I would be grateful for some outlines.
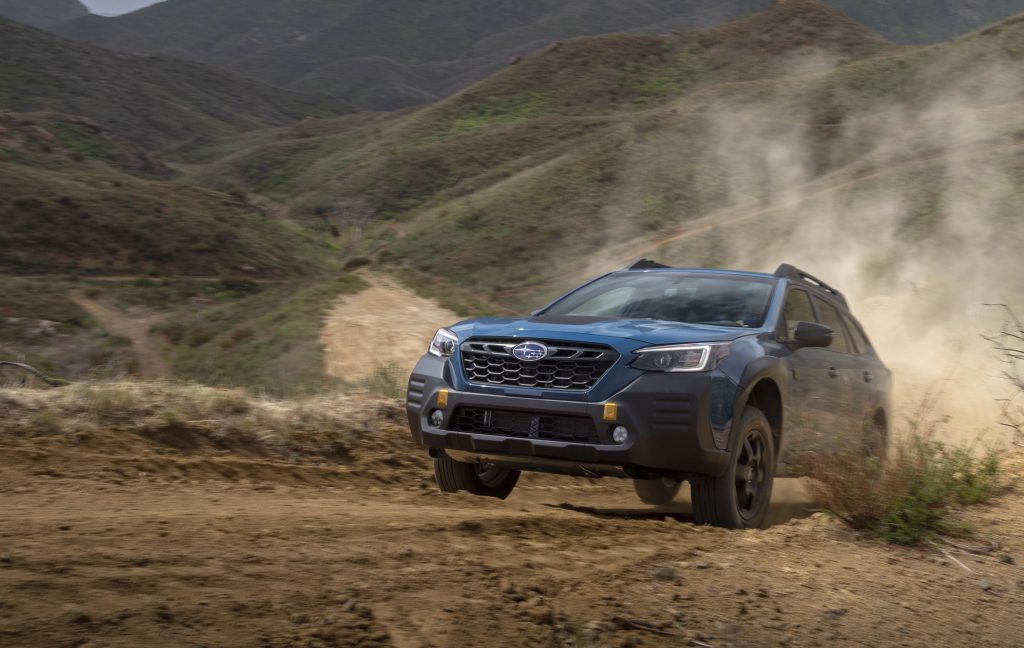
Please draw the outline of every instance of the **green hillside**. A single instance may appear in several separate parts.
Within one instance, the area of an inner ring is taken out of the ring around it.
[[[57,27],[59,32],[73,39],[135,54],[160,54],[215,65],[272,84],[302,92],[325,92],[366,109],[383,110],[434,102],[496,72],[518,58],[557,42],[584,36],[626,32],[656,34],[704,29],[769,8],[774,0],[394,0],[354,0],[346,2],[323,0],[170,0],[116,19],[91,16]],[[940,42],[1008,17],[1024,8],[1018,0],[989,0],[967,3],[948,0],[827,0],[832,7],[840,9],[886,39],[900,43]]]
[[[0,18],[0,109],[21,112],[47,111],[87,117],[127,140],[150,149],[187,141],[203,141],[219,136],[290,123],[308,116],[329,116],[345,110],[337,101],[300,96],[196,64],[165,58],[144,58],[111,52],[93,46],[71,42],[54,35]]]
[[[143,316],[148,323],[176,317],[174,325],[155,338],[177,376],[209,382],[251,386],[283,395],[325,386],[318,336],[321,313],[337,296],[360,285],[356,278],[334,272],[343,253],[321,235],[277,216],[244,195],[223,193],[170,180],[171,171],[142,149],[117,138],[88,119],[52,113],[0,113],[0,359],[24,361],[61,378],[118,377],[139,369],[127,339],[110,334],[106,321],[97,321],[76,301],[81,295],[108,304],[127,321]],[[210,361],[217,362],[218,371],[209,371]]]
[[[481,299],[499,309],[527,310],[579,279],[643,254],[668,253],[674,263],[767,265],[770,245],[730,240],[727,225],[734,220],[747,226],[763,211],[774,224],[822,221],[807,210],[818,193],[837,201],[893,200],[884,230],[898,237],[886,245],[942,242],[942,228],[954,207],[935,175],[959,177],[948,168],[969,150],[1008,146],[992,164],[1001,174],[981,187],[1001,205],[1019,198],[1018,156],[1024,20],[1015,19],[949,44],[914,49],[888,45],[839,13],[810,0],[798,0],[714,30],[675,36],[610,36],[576,40],[538,54],[441,103],[407,115],[363,121],[322,122],[236,140],[217,149],[193,178],[211,185],[240,185],[287,203],[296,219],[332,224],[355,246],[456,308],[479,308]],[[996,208],[985,212],[1008,228],[1003,240],[1015,240],[1017,225]],[[493,263],[497,254],[515,263]]]
[[[106,323],[89,316],[75,299],[82,295],[156,317],[152,311],[185,312],[197,303],[212,307],[231,305],[239,326],[268,313],[267,300],[324,308],[347,284],[332,274],[342,253],[328,238],[278,216],[272,204],[235,192],[221,192],[181,182],[180,173],[164,160],[168,148],[187,147],[250,130],[295,123],[310,116],[338,114],[336,102],[303,97],[191,63],[113,53],[0,19],[0,359],[22,359],[60,377],[117,376],[138,369],[127,339],[111,335]],[[217,354],[225,368],[244,361],[246,384],[267,386],[286,358],[308,370],[293,369],[295,388],[316,382],[303,373],[319,374],[319,347],[289,317],[260,322],[262,346],[244,345],[244,358],[224,345],[202,351],[207,358]],[[266,290],[278,297],[255,298]]]
[[[275,219],[240,196],[225,194],[165,180],[170,171],[143,151],[109,135],[88,119],[51,114],[0,113],[0,273],[82,272],[87,273],[153,273],[181,275],[214,275],[235,272],[243,265],[252,276],[282,277],[323,268],[333,251],[320,238],[292,224]]]

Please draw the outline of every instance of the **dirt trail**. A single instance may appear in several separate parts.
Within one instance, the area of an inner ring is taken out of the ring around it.
[[[345,296],[329,311],[321,337],[325,350],[326,372],[330,375],[355,383],[368,379],[382,368],[400,375],[403,382],[417,360],[425,351],[433,335],[438,328],[452,324],[460,318],[433,302],[416,295],[386,276],[368,273],[361,276],[371,285],[357,294]]]
[[[100,322],[101,326],[111,334],[127,338],[131,341],[133,353],[136,359],[140,377],[147,379],[161,379],[169,377],[170,371],[162,355],[160,341],[149,332],[153,325],[159,322],[163,316],[151,314],[142,315],[125,313],[108,304],[90,299],[82,295],[71,295],[72,300]]]
[[[180,450],[128,431],[59,435],[0,434],[0,646],[248,646],[548,647],[907,645],[911,646],[1019,646],[1024,627],[1024,498],[1018,491],[973,515],[982,535],[1001,543],[1001,551],[983,556],[955,555],[964,568],[937,552],[896,548],[857,534],[821,514],[810,517],[798,484],[785,489],[773,514],[779,525],[764,531],[736,532],[693,526],[687,502],[661,509],[638,504],[627,482],[575,480],[528,476],[507,502],[438,493],[430,484],[429,464],[409,447],[407,431],[398,423],[384,422],[360,445],[351,445],[352,464],[312,464],[248,457],[244,462],[224,451]],[[413,464],[393,462],[417,456]]]

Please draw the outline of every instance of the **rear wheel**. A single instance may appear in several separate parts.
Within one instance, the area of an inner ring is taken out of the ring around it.
[[[433,461],[435,479],[441,491],[446,492],[465,491],[475,495],[505,499],[510,495],[520,476],[520,471],[498,467],[487,463],[464,463],[456,461],[442,452]]]
[[[864,449],[867,456],[878,460],[884,462],[888,453],[888,427],[886,419],[883,413],[879,412],[870,423],[865,426],[866,431],[864,443]]]
[[[682,486],[682,482],[677,481],[665,478],[665,479],[642,480],[638,479],[633,481],[635,491],[641,501],[647,504],[661,506],[670,504],[678,494]]]
[[[770,425],[762,411],[749,405],[744,411],[737,444],[732,452],[727,470],[721,477],[696,477],[691,484],[694,516],[697,524],[733,528],[758,528],[764,525],[769,508],[775,471],[775,454],[774,441]]]

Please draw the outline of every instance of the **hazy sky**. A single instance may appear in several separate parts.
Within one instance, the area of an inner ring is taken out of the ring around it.
[[[104,15],[117,15],[127,13],[155,3],[162,0],[80,0],[94,13]]]

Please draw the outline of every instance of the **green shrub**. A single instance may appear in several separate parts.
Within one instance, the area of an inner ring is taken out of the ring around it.
[[[906,545],[914,545],[939,534],[964,535],[971,529],[957,520],[956,513],[961,506],[986,502],[995,494],[999,486],[999,455],[996,451],[978,452],[970,445],[946,443],[932,439],[930,434],[913,429],[893,447],[887,462],[869,456],[855,448],[816,457],[811,466],[815,494],[826,508],[855,528],[871,530],[890,542]]]

